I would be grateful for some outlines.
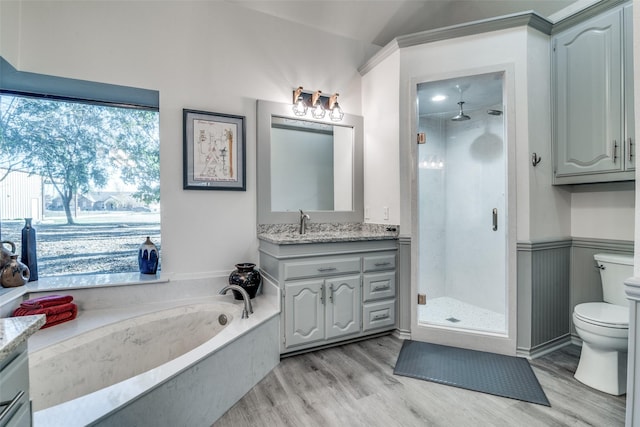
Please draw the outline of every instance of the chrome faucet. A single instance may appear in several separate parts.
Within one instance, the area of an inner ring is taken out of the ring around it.
[[[237,285],[228,285],[219,291],[220,296],[226,294],[228,290],[233,290],[237,291],[241,294],[244,301],[244,307],[241,318],[245,319],[249,317],[249,313],[253,313],[252,305],[248,293],[241,287]]]
[[[304,234],[306,233],[306,229],[307,221],[310,220],[310,215],[306,214],[300,209],[300,221],[299,234]]]

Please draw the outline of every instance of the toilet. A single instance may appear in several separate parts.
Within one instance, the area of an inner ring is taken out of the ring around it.
[[[595,260],[601,276],[604,302],[589,302],[576,305],[573,312],[573,322],[577,332],[583,343],[579,364],[575,374],[575,378],[589,387],[614,395],[626,394],[627,355],[628,343],[629,315],[628,302],[624,290],[624,281],[633,275],[633,257],[629,255],[599,253],[594,255]]]

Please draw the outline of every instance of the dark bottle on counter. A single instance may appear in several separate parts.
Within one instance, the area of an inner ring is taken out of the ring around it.
[[[30,272],[29,281],[34,281],[38,280],[36,241],[36,231],[32,226],[32,218],[25,218],[25,225],[22,231],[21,262],[28,267]]]

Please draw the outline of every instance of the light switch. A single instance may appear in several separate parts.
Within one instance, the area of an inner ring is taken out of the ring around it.
[[[383,216],[384,220],[389,220],[389,208],[385,206],[384,208],[383,206]]]

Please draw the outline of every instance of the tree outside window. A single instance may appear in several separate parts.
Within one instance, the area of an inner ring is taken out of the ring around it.
[[[157,110],[137,107],[0,94],[0,189],[2,222],[0,232],[3,240],[18,240],[23,217],[37,217],[36,229],[40,228],[38,243],[40,276],[65,274],[82,272],[103,273],[137,271],[137,246],[150,234],[158,246],[160,238],[159,209],[159,114]],[[35,178],[41,181],[39,195],[29,194],[27,181]],[[123,257],[130,252],[125,263],[95,261],[101,254],[105,257]],[[58,248],[47,258],[47,252],[57,246],[66,246],[69,252],[63,255]],[[49,237],[55,240],[46,244]],[[56,267],[56,259],[62,261]],[[67,234],[69,239],[60,239]]]

